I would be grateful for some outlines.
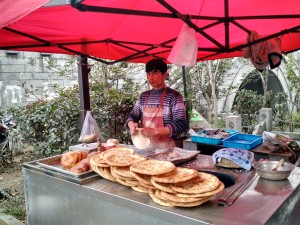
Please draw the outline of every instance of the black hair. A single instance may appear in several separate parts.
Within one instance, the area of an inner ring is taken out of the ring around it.
[[[163,72],[161,73],[165,73],[167,70],[167,64],[161,59],[153,59],[149,60],[146,64],[146,73],[150,73],[149,72],[157,70]]]

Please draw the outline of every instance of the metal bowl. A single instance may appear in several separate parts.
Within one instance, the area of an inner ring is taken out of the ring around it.
[[[283,180],[288,178],[291,172],[295,167],[293,164],[286,162],[283,163],[282,166],[279,167],[277,171],[273,171],[273,170],[278,162],[279,161],[258,161],[253,164],[253,166],[258,174],[259,174],[259,176],[265,179],[272,180]]]

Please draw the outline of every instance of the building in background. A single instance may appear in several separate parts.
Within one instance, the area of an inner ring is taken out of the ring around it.
[[[41,99],[52,98],[56,95],[51,84],[57,84],[65,87],[69,87],[78,82],[78,74],[77,67],[74,60],[74,66],[68,66],[69,70],[61,70],[65,67],[65,64],[70,63],[71,56],[59,54],[39,53],[30,52],[8,51],[0,51],[0,92],[1,96],[0,101],[0,106],[5,112],[8,107],[18,104],[20,105],[32,102]],[[26,90],[31,91],[26,95]],[[64,71],[64,75],[60,72]]]

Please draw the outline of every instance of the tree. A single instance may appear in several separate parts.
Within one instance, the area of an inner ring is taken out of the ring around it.
[[[232,64],[233,59],[225,59],[221,60],[208,61],[197,63],[194,67],[190,68],[189,74],[190,78],[190,86],[191,88],[190,93],[199,93],[199,89],[207,104],[208,110],[208,120],[211,124],[212,120],[212,116],[214,115],[214,127],[218,127],[218,110],[217,103],[220,98],[229,90],[233,90],[233,87],[227,87],[223,86],[225,77],[230,69]],[[199,100],[195,103],[199,105]]]

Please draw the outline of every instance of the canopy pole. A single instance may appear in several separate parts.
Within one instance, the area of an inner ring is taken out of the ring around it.
[[[89,67],[88,66],[87,57],[83,56],[78,56],[77,60],[78,64],[78,72],[79,88],[80,108],[79,121],[78,125],[79,127],[79,131],[81,131],[85,116],[86,112],[90,110],[90,101],[89,86],[89,82],[88,75],[90,71]]]
[[[182,76],[183,80],[184,94],[184,98],[186,99],[187,98],[187,94],[186,81],[185,70],[185,66],[182,66]]]

